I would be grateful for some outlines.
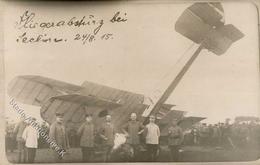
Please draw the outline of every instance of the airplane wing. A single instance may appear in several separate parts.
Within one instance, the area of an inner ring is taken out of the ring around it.
[[[26,75],[22,76],[18,76],[13,79],[8,85],[8,89],[7,91],[10,97],[12,97],[18,101],[27,104],[39,106],[50,98],[54,96],[68,94],[74,93],[82,89],[82,87],[80,86],[75,85],[56,80],[44,77],[31,75]]]
[[[86,96],[75,94],[71,94],[69,95],[65,95],[52,97],[46,102],[42,105],[41,110],[40,108],[42,118],[49,123],[51,123],[55,120],[55,116],[56,112],[64,114],[64,119],[66,123],[68,122],[73,124],[82,122],[85,118],[85,114],[88,113],[98,116],[99,113],[101,113],[106,110],[109,110],[117,108],[121,106],[121,104],[116,103],[109,100],[99,98],[92,96]]]
[[[192,126],[193,125],[207,118],[203,117],[200,117],[188,116],[190,117],[186,117],[179,121],[178,125],[183,129],[191,128]]]
[[[101,98],[108,99],[117,102],[121,104],[142,104],[144,101],[144,95],[131,92],[119,89],[114,88],[107,86],[91,82],[85,81],[82,85],[82,87],[85,87],[80,92],[81,95],[90,95],[95,96]]]
[[[178,111],[174,110],[176,111],[172,111],[172,107],[176,106],[177,105],[167,104],[161,104],[163,105],[159,108],[161,109],[158,109],[153,112],[156,116],[156,118],[160,120],[160,119],[164,119],[164,120],[161,120],[161,122],[165,121],[165,119],[166,118],[167,118],[173,114],[173,113]]]
[[[184,116],[186,112],[185,111],[175,110],[170,110],[169,112],[168,110],[168,114],[167,112],[163,117],[159,118],[159,122],[158,122],[161,132],[161,136],[165,136],[168,135],[168,129],[170,126],[173,119],[176,119],[181,120]],[[157,114],[156,116],[158,116]]]
[[[165,116],[165,118],[163,118],[159,121],[159,125],[161,130],[161,136],[167,136],[168,134],[168,129],[171,125],[171,121],[174,119],[178,119],[179,120],[178,124],[183,130],[193,127],[191,126],[205,119],[207,118],[201,117],[193,117],[195,116],[184,117],[185,112],[183,111],[179,111],[173,110],[173,111]]]
[[[94,112],[94,115],[97,115],[97,121],[102,118],[103,115],[108,113],[104,109],[110,109],[109,113],[111,113],[116,123],[120,123],[128,118],[131,112],[136,112],[139,116],[143,111],[147,105],[143,105],[144,97],[143,95],[118,89],[90,82],[85,82],[80,86],[75,85],[60,81],[44,77],[39,76],[27,75],[15,77],[8,85],[8,93],[10,97],[12,97],[18,101],[23,103],[32,105],[41,106],[41,114],[44,120],[51,123],[55,115],[55,111],[66,111],[65,115],[66,120],[74,126],[81,121],[81,117],[84,117],[85,109],[87,109],[87,112]],[[115,108],[119,105],[124,105],[119,108]],[[103,120],[99,122],[103,122]]]

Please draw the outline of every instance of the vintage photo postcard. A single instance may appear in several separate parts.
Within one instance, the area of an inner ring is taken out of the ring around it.
[[[4,118],[5,126],[3,136],[6,160],[10,163],[68,163],[163,162],[174,163],[179,162],[253,162],[258,160],[260,156],[259,79],[259,57],[258,6],[249,1],[161,1],[97,1],[57,2],[43,1],[13,1],[5,2],[3,25],[4,39],[3,43],[4,75]]]

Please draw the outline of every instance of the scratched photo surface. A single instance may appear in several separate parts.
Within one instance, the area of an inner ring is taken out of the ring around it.
[[[201,3],[147,2],[64,2],[13,2],[6,3],[4,19],[5,110],[5,141],[6,159],[12,163],[111,162],[207,162],[248,161],[257,160],[260,156],[259,83],[259,66],[258,15],[256,6],[252,3],[244,2]]]

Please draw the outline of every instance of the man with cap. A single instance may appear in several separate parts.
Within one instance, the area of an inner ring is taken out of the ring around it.
[[[173,119],[172,123],[168,130],[168,145],[171,151],[171,155],[172,161],[179,161],[179,150],[181,145],[183,141],[183,132],[181,128],[176,124],[178,123],[177,119]]]
[[[91,160],[90,158],[93,156],[94,146],[95,129],[94,125],[92,121],[92,115],[90,114],[86,114],[85,116],[85,120],[86,120],[79,128],[77,132],[78,137],[80,137],[80,145],[82,153],[82,160],[83,162],[87,162]]]
[[[111,117],[112,119],[111,115],[107,114],[105,119],[105,123],[101,126],[99,133],[100,136],[103,140],[104,148],[105,152],[105,156],[104,160],[105,162],[110,160],[110,157],[112,149],[114,145],[115,134],[115,130],[114,126],[111,122]]]
[[[144,127],[142,123],[137,120],[137,116],[136,113],[131,113],[130,117],[130,121],[129,121],[124,125],[122,130],[126,135],[127,139],[126,143],[129,144],[130,144],[134,151],[134,160],[132,161],[137,161],[138,159],[140,143],[140,136],[143,132],[144,131]]]
[[[15,126],[14,133],[16,136],[17,145],[18,151],[18,163],[20,163],[25,162],[27,157],[25,149],[25,143],[22,137],[23,132],[27,125],[26,121],[25,123],[25,118],[23,117],[21,117],[21,119],[19,123]]]
[[[147,147],[147,151],[149,156],[149,160],[151,161],[155,161],[156,159],[158,148],[159,143],[160,131],[159,127],[156,123],[155,125],[155,116],[153,115],[152,114],[149,118],[149,125],[148,123],[145,127],[146,136],[145,138]]]
[[[62,159],[67,149],[69,149],[69,143],[67,134],[63,121],[63,114],[59,113],[56,113],[56,121],[51,124],[50,129],[49,136],[52,141],[53,142],[59,147],[59,151],[56,151],[55,148],[51,146],[51,147],[53,150],[55,158],[55,161],[60,162]]]
[[[33,127],[34,123],[36,122],[36,118],[31,118],[31,120],[28,124],[24,131],[23,130],[22,138],[24,139],[25,143],[26,150],[27,154],[27,163],[33,163],[35,158],[36,152],[37,147],[38,149],[38,144],[39,132],[35,129],[37,128]]]

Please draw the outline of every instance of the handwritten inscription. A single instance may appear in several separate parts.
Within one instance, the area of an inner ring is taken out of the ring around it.
[[[98,18],[94,15],[90,14],[91,15],[84,15],[79,17],[73,16],[66,19],[62,19],[53,21],[49,21],[41,20],[42,17],[37,17],[36,13],[27,10],[23,13],[15,23],[15,28],[19,30],[20,32],[16,39],[16,43],[22,43],[26,44],[33,43],[64,43],[74,41],[79,41],[83,44],[90,43],[99,40],[103,40],[105,41],[114,39],[115,34],[112,32],[107,32],[103,30],[106,24],[121,24],[127,22],[127,13],[123,13],[119,11],[115,12],[111,17],[111,18],[107,20]],[[71,32],[61,35],[55,34],[55,30],[64,30],[68,30],[68,28]],[[50,31],[54,32],[50,34]]]

